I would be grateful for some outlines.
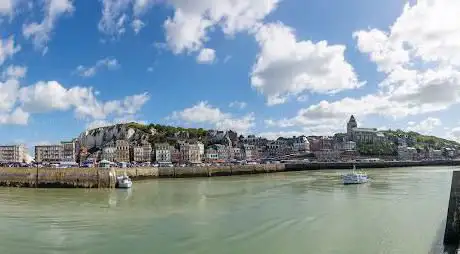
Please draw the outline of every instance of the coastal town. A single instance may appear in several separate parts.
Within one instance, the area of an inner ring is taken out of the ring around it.
[[[195,129],[191,131],[184,130],[174,131],[167,135],[158,127],[147,127],[134,123],[98,128],[84,132],[78,137],[71,140],[49,145],[38,145],[34,147],[34,158],[30,161],[29,150],[25,145],[0,145],[0,163],[4,166],[24,166],[79,167],[97,167],[101,165],[115,167],[158,166],[156,167],[215,165],[277,163],[285,161],[323,162],[374,161],[382,160],[387,161],[441,160],[454,159],[460,152],[460,145],[455,142],[414,133],[398,131],[380,131],[375,128],[359,128],[355,117],[351,116],[346,124],[346,132],[335,134],[331,136],[305,136],[283,137],[273,140],[253,135],[244,136],[230,130],[226,131]]]

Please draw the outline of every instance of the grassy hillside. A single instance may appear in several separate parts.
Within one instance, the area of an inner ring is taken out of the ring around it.
[[[388,131],[383,131],[385,135],[391,139],[393,138],[395,140],[398,138],[406,138],[408,141],[408,145],[410,145],[420,149],[431,147],[435,149],[440,149],[445,147],[456,148],[460,148],[460,143],[454,141],[441,138],[435,136],[423,135],[419,133],[411,131],[407,132],[400,130],[386,130]]]

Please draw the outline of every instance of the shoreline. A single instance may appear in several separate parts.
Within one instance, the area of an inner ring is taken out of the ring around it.
[[[55,168],[0,168],[0,186],[13,187],[46,188],[115,188],[116,176],[125,173],[134,181],[151,179],[172,178],[187,178],[228,176],[239,175],[262,174],[282,172],[309,171],[316,170],[350,170],[354,165],[358,168],[388,168],[407,167],[430,166],[460,166],[460,160],[438,160],[436,161],[389,161],[367,162],[320,162],[273,164],[241,165],[235,166],[209,166],[201,167],[197,166],[162,168],[147,167],[131,168],[114,168],[110,169],[98,168],[69,168],[65,169]]]

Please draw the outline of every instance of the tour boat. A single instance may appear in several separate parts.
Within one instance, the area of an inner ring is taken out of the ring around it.
[[[132,182],[130,178],[126,175],[122,175],[124,176],[118,176],[117,179],[117,187],[120,188],[131,188],[132,186]]]
[[[368,178],[367,174],[363,172],[357,172],[356,169],[355,164],[353,167],[353,171],[349,173],[342,175],[342,178],[343,184],[347,185],[348,184],[360,184],[368,182],[369,179]]]

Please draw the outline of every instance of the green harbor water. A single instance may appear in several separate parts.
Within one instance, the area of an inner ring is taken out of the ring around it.
[[[132,190],[40,189],[0,188],[0,253],[108,253],[113,254],[138,253],[243,254],[264,253],[269,254],[328,253],[405,253],[442,253],[441,243],[449,195],[453,167],[378,169],[367,171],[372,181],[364,185],[342,186],[339,176],[341,172],[332,170],[229,177],[186,179],[166,179],[135,182]]]

